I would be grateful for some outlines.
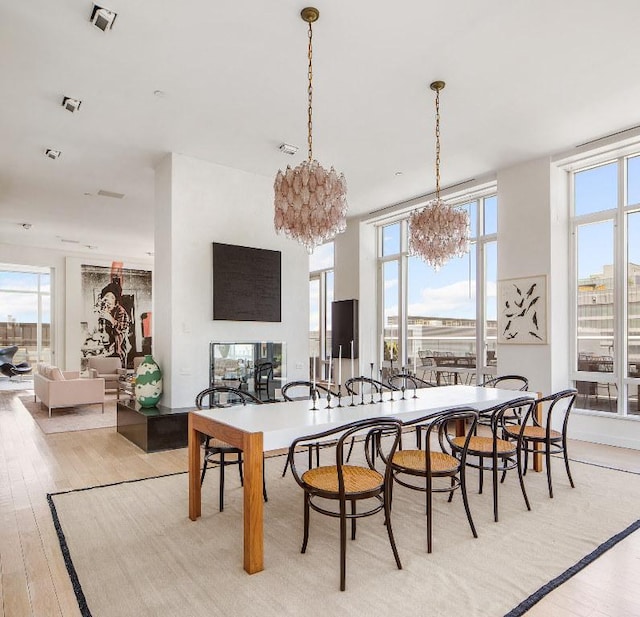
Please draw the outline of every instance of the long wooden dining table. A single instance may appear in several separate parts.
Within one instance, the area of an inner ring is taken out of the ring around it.
[[[364,397],[365,404],[350,406],[351,398],[343,397],[341,407],[326,408],[326,399],[319,401],[313,411],[309,400],[197,410],[189,412],[188,444],[189,466],[189,518],[194,521],[201,516],[201,490],[200,481],[202,436],[213,436],[243,450],[244,467],[243,508],[244,530],[244,568],[250,575],[264,569],[263,511],[263,455],[265,451],[287,448],[295,438],[337,427],[359,420],[377,417],[392,417],[408,421],[456,407],[467,406],[481,412],[498,404],[522,397],[537,398],[537,393],[460,385],[418,389],[414,399],[412,390],[407,391],[403,400],[399,391],[394,393],[394,400],[389,400],[389,393],[385,393],[383,402],[379,402],[377,393],[372,404],[369,395]],[[357,396],[354,402],[360,403]]]

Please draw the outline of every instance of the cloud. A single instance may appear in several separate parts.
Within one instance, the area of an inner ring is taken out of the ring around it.
[[[465,281],[460,281],[455,283],[438,288],[425,288],[421,290],[419,301],[410,303],[408,309],[409,315],[414,316],[447,317],[475,318],[475,281],[471,281],[472,298],[469,297],[469,283]],[[495,288],[493,291],[495,296]]]

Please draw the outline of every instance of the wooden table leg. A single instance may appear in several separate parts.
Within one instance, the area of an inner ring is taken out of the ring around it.
[[[537,472],[541,472],[543,468],[542,454],[537,451],[541,449],[541,444],[537,442],[534,442],[533,465],[533,469]],[[542,405],[537,404],[534,411],[535,421],[541,425],[542,419]],[[543,393],[537,392],[537,398],[541,398]]]
[[[244,461],[244,570],[251,575],[264,569],[263,503],[263,433],[246,433],[244,437],[244,445],[243,449]]]
[[[191,413],[188,422],[188,451],[189,473],[189,518],[194,521],[201,515],[201,497],[200,474],[200,432],[193,428],[193,423]]]

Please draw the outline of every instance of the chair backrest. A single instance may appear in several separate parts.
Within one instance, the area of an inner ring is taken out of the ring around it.
[[[405,389],[416,389],[428,387],[435,387],[435,384],[429,382],[407,373],[400,373],[390,376],[387,381],[390,387],[396,390],[400,390],[404,384]]]
[[[18,350],[18,346],[7,346],[9,347],[0,348],[0,364],[8,363],[13,365],[13,359],[15,355]]]
[[[314,391],[314,386],[312,382],[301,380],[286,383],[282,386],[281,391],[283,398],[287,401],[291,401],[302,398],[311,398]],[[315,391],[316,397],[320,398],[320,394],[317,385]],[[295,396],[297,392],[298,396]]]
[[[548,436],[553,428],[553,421],[560,413],[564,413],[564,417],[562,421],[562,431],[565,432],[569,418],[571,412],[578,394],[578,390],[574,388],[570,388],[541,398],[536,400],[535,403],[542,407],[542,421],[538,423],[533,412],[536,406],[535,404],[526,417],[524,417],[522,422],[523,428],[529,422],[537,426],[545,427],[545,429]]]
[[[297,449],[322,442],[330,443],[326,450],[330,448],[335,449],[335,459],[331,462],[336,465],[338,474],[338,489],[341,499],[345,499],[345,489],[343,473],[346,458],[345,449],[349,450],[352,438],[358,435],[364,435],[365,439],[360,442],[363,446],[366,463],[371,469],[375,469],[375,461],[371,454],[369,445],[371,436],[382,433],[386,437],[385,444],[385,461],[391,460],[398,446],[402,430],[402,423],[397,419],[387,417],[362,420],[344,425],[322,432],[297,438],[292,443],[289,449],[289,458],[293,475],[299,485],[304,488],[303,473],[295,456]],[[385,481],[389,481],[391,472],[389,464],[385,464]],[[307,457],[303,457],[308,464],[314,464]],[[331,437],[337,437],[337,441],[332,440]]]
[[[115,357],[96,356],[88,358],[88,369],[95,369],[98,374],[117,374],[118,369],[122,369],[122,363],[120,357]]]
[[[362,376],[346,379],[345,387],[348,394],[359,394],[361,388],[369,387],[367,391],[373,390],[374,392],[378,393],[384,390],[390,390],[394,388],[377,380]]]
[[[503,375],[485,381],[480,385],[483,387],[489,387],[523,391],[527,391],[529,383],[526,377],[518,375]]]
[[[462,452],[462,465],[464,461],[471,436],[475,434],[478,421],[478,412],[471,408],[455,408],[443,411],[435,415],[433,414],[403,423],[403,426],[419,427],[423,434],[420,447],[427,453],[426,460],[426,472],[430,473],[431,461],[430,452],[434,450],[435,440],[431,439],[432,435],[437,435],[440,449],[444,453],[452,454],[451,441],[457,423],[463,423],[465,430],[465,440]]]
[[[501,438],[501,429],[508,420],[519,419],[522,424],[530,417],[537,404],[538,399],[523,397],[519,397],[484,410],[479,413],[479,418],[489,417],[493,436],[495,450],[497,439]]]
[[[239,404],[246,405],[247,403],[254,404],[263,404],[264,402],[248,392],[226,386],[213,386],[202,391],[195,397],[195,404],[198,409],[226,407],[235,404]],[[223,402],[218,395],[227,394]],[[209,398],[208,404],[204,404],[204,398]]]
[[[266,384],[273,379],[273,364],[270,362],[260,362],[256,364],[254,373],[254,377],[256,384]]]

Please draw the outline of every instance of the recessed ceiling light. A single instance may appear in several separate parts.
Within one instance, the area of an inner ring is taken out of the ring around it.
[[[160,90],[155,90],[153,93],[155,97],[161,98],[165,97],[166,93],[164,91]]]
[[[61,151],[52,149],[46,149],[45,151],[45,155],[49,158],[55,160],[59,158],[61,154]]]
[[[80,100],[65,96],[62,102],[62,106],[67,110],[73,113],[79,110],[82,102]]]
[[[403,172],[401,171],[396,171],[395,174],[395,176],[402,176],[403,174]]]
[[[154,256],[154,252],[147,252],[145,253],[149,256]]]
[[[98,247],[94,245],[86,244],[88,245],[85,245],[87,249],[92,250],[96,249]]]
[[[283,143],[279,146],[279,150],[284,153],[289,155],[293,155],[296,154],[299,148],[297,146],[285,143]]]
[[[103,31],[110,30],[112,27],[117,15],[116,13],[100,6],[94,5],[90,19],[91,22],[97,27]]]
[[[22,223],[21,226],[22,227],[26,230],[27,230],[31,229],[32,225],[31,223]]]

